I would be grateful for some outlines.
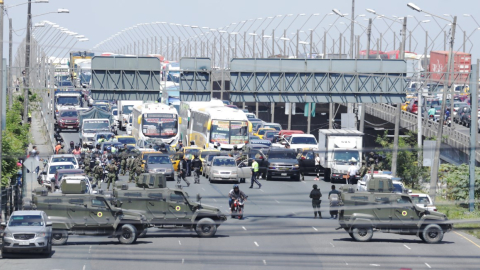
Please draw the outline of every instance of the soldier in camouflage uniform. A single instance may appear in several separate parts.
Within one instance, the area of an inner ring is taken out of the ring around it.
[[[137,172],[137,167],[141,166],[141,158],[139,154],[131,163],[130,171],[129,176],[129,183],[133,181],[135,176],[135,179],[138,179],[138,175],[136,178],[135,175]]]
[[[107,179],[108,185],[107,184],[107,189],[108,191],[111,183],[112,185],[112,190],[115,185],[116,175],[117,167],[114,162],[111,162],[106,168],[107,172],[108,171]]]
[[[90,177],[91,171],[90,164],[91,158],[90,160],[90,155],[86,154],[84,160],[84,169],[86,176]]]
[[[143,163],[144,165],[145,161],[141,161],[141,163],[136,165],[135,170],[135,174],[136,174],[135,178],[135,182],[138,182],[139,178],[140,175],[145,172],[144,166],[143,168],[142,165]]]
[[[103,178],[103,168],[100,164],[100,161],[97,160],[95,163],[97,165],[93,168],[94,178],[95,183],[98,187],[99,180],[101,181]]]
[[[121,171],[120,173],[124,176],[126,173],[127,163],[128,155],[128,151],[126,143],[123,148],[120,155],[121,161],[120,165]]]

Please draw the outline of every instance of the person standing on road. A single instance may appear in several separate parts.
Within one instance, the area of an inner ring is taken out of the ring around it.
[[[312,199],[312,206],[314,210],[314,218],[317,218],[317,212],[320,219],[322,218],[320,208],[321,201],[320,199],[322,196],[320,189],[316,188],[318,187],[315,183],[313,186],[313,189],[310,194],[310,198]]]
[[[104,172],[103,168],[100,164],[100,161],[98,160],[94,163],[97,165],[93,168],[94,178],[95,183],[98,187],[99,180],[101,181],[103,178],[103,172]]]
[[[142,160],[139,164],[138,162],[137,165],[134,170],[135,170],[135,183],[137,183],[139,179],[139,177],[141,174],[145,172],[145,170],[143,166],[142,165],[146,162]]]
[[[251,182],[251,186],[248,188],[253,188],[253,183],[255,182],[259,187],[260,190],[261,186],[262,186],[257,179],[259,172],[259,166],[258,162],[254,159],[252,159],[252,163],[251,167],[252,173]]]
[[[107,178],[108,186],[107,184],[107,189],[108,191],[111,183],[112,185],[112,190],[115,185],[116,174],[117,168],[113,162],[106,167],[106,168],[108,172]]]
[[[180,160],[179,165],[179,169],[178,173],[177,184],[180,184],[182,179],[186,182],[188,188],[190,184],[189,182],[186,178],[187,170],[187,157],[188,156],[184,155],[182,160]]]
[[[122,150],[121,148],[121,153],[120,155],[121,161],[120,165],[121,171],[120,173],[124,176],[126,173],[127,162],[128,156],[128,149],[126,144],[124,144],[124,148]]]
[[[86,155],[84,159],[84,167],[85,175],[89,177],[90,175],[91,168],[90,167],[90,155]]]
[[[336,219],[338,215],[338,210],[337,208],[340,202],[340,198],[341,192],[340,192],[334,188],[336,188],[335,185],[332,185],[331,188],[332,189],[329,193],[328,198],[330,201],[330,214],[332,219]]]
[[[348,183],[346,184],[353,184],[354,181],[358,172],[358,168],[355,166],[355,162],[353,161],[351,161],[350,164],[351,165],[348,170]]]
[[[199,178],[201,167],[202,169],[202,163],[198,156],[199,155],[196,155],[193,160],[192,163],[193,172],[194,176],[194,184],[200,184],[200,176]]]
[[[315,163],[315,168],[316,176],[315,180],[318,181],[319,181],[320,173],[320,157],[318,153],[317,154],[316,152],[314,161]]]

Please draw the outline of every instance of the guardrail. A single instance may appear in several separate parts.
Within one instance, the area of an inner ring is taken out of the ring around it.
[[[470,143],[470,135],[459,132],[452,127],[444,126],[443,131],[443,137],[442,142],[447,144],[469,155]],[[387,104],[366,104],[365,108],[365,112],[371,115],[390,122],[394,123],[397,108]],[[418,128],[417,115],[402,110],[400,124],[401,127],[409,130],[417,132]],[[424,137],[436,137],[437,135],[439,122],[431,121],[422,121],[422,132]],[[476,151],[476,160],[480,163],[480,151]]]

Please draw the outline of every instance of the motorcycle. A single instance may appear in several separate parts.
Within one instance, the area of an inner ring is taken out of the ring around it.
[[[238,217],[238,219],[242,219],[243,218],[244,210],[244,204],[246,200],[246,199],[244,200],[240,198],[233,201],[231,208],[231,217],[233,218]]]

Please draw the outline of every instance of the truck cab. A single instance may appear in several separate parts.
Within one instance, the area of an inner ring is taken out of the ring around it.
[[[80,137],[80,142],[81,144],[86,143],[89,147],[93,147],[94,145],[94,137],[97,132],[108,132],[111,130],[110,127],[110,120],[105,118],[106,119],[84,119],[82,123]]]

